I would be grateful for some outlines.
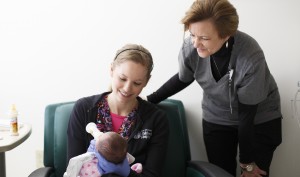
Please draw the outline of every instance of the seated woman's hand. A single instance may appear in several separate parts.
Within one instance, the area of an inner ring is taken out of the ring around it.
[[[133,164],[131,167],[131,169],[137,173],[141,173],[142,171],[142,164],[140,163],[135,163],[137,164]]]

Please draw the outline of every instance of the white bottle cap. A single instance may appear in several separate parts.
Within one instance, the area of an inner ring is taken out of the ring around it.
[[[86,132],[90,133],[95,139],[96,139],[104,133],[102,132],[100,132],[97,128],[96,124],[92,122],[91,122],[87,124],[86,128]]]

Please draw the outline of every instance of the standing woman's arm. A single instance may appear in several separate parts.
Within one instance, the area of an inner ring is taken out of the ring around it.
[[[179,92],[188,86],[193,82],[193,80],[187,83],[183,82],[179,79],[179,74],[177,73],[172,77],[155,92],[147,96],[147,100],[155,104],[158,103]]]
[[[254,119],[257,110],[258,104],[254,105],[249,105],[243,104],[239,102],[239,109],[238,113],[239,119],[239,136],[238,134],[240,153],[240,162],[245,164],[250,163],[254,161],[253,156],[254,158],[253,140],[254,142]]]

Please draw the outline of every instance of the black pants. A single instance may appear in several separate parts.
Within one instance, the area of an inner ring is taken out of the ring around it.
[[[238,146],[238,131],[237,126],[227,126],[210,123],[204,120],[203,121],[203,131],[204,141],[209,162],[214,164],[222,168],[236,177],[237,159],[236,161]],[[275,150],[282,140],[281,127],[281,119],[283,118],[279,118],[262,124],[255,125],[255,133],[254,152],[255,150],[254,160],[258,167],[263,170],[267,172],[267,177],[269,176],[269,170],[273,156]]]

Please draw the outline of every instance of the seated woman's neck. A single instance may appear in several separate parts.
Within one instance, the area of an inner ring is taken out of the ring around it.
[[[136,107],[138,103],[137,99],[136,99],[133,101],[129,102],[125,104],[123,104],[119,102],[117,102],[115,98],[111,95],[113,94],[109,94],[107,98],[108,106],[109,104],[110,112],[111,112],[118,115],[122,116],[126,116]]]

